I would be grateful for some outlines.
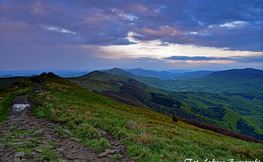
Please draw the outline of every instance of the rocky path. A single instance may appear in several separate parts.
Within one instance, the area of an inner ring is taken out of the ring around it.
[[[32,115],[31,112],[33,106],[28,100],[28,95],[24,95],[22,96],[18,96],[14,98],[14,104],[23,104],[27,105],[23,111],[17,107],[13,106],[7,120],[0,125],[0,161],[6,162],[35,161],[52,161],[87,162],[97,162],[118,161],[122,162],[127,161],[132,161],[127,154],[125,146],[119,141],[105,131],[99,128],[98,130],[104,138],[111,142],[111,149],[108,149],[101,153],[96,151],[92,148],[83,146],[81,143],[78,143],[79,139],[71,138],[67,135],[62,136],[57,133],[54,128],[59,128],[70,134],[69,130],[63,129],[64,125],[56,122],[43,119],[39,119]],[[47,91],[38,85],[36,88],[36,92]]]

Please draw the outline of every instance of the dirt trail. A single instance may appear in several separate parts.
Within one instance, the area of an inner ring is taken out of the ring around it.
[[[93,162],[97,162],[118,161],[122,162],[127,161],[132,161],[127,154],[125,146],[120,143],[122,142],[117,140],[111,135],[103,130],[98,128],[103,138],[107,139],[111,144],[111,150],[107,150],[102,153],[97,152],[92,148],[83,146],[82,144],[78,143],[78,139],[70,137],[66,135],[60,136],[53,128],[56,126],[63,129],[64,125],[57,122],[52,121],[44,119],[39,119],[32,115],[31,111],[34,106],[28,100],[28,95],[24,95],[22,96],[18,96],[14,98],[14,104],[31,104],[31,106],[20,112],[13,111],[13,108],[9,115],[7,120],[3,122],[0,126],[0,161],[12,162],[27,161],[56,161]],[[47,91],[40,85],[35,85],[36,92],[43,92]],[[122,155],[116,160],[111,160],[110,156],[116,155]]]

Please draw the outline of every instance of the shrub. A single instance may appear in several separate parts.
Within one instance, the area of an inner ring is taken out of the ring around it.
[[[147,144],[151,143],[152,142],[152,138],[151,137],[146,131],[142,131],[140,135],[140,141],[141,143],[146,145]]]
[[[136,129],[137,125],[137,123],[133,121],[129,121],[126,125],[126,128],[134,130],[132,129]]]
[[[77,127],[77,133],[80,138],[85,139],[83,138],[96,139],[100,139],[101,137],[101,135],[97,129],[90,125],[85,123],[83,123],[83,124]]]
[[[178,118],[175,116],[173,116],[172,119],[174,122],[178,122]]]
[[[111,147],[111,145],[107,139],[101,138],[95,145],[95,149],[99,151],[103,151]]]

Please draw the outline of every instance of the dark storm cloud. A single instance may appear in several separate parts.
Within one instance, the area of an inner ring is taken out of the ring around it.
[[[133,36],[137,40],[159,40],[165,43],[192,44],[200,46],[219,47],[225,47],[232,50],[262,51],[262,20],[263,2],[260,0],[247,1],[249,0],[222,0],[218,1],[204,0],[169,0],[165,1],[155,0],[128,0],[130,1],[114,0],[109,1],[101,0],[92,1],[90,0],[61,0],[57,1],[47,0],[41,0],[37,1],[29,0],[24,1],[14,0],[12,1],[3,1],[1,4],[1,33],[5,39],[17,42],[23,42],[36,43],[44,45],[70,44],[89,45],[126,45],[134,43],[129,41],[126,37],[129,32],[133,32],[138,34]],[[17,29],[15,31],[9,29]]]
[[[263,62],[263,56],[255,56],[253,57],[238,57],[235,59],[237,62],[246,63],[252,63],[250,62],[258,63],[256,62],[261,63]]]

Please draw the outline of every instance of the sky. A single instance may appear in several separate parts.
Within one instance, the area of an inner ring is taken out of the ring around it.
[[[156,70],[183,69],[206,70],[238,68],[254,68],[263,69],[263,0],[257,0],[109,0],[4,0],[0,0],[0,70],[4,71],[13,70],[39,70],[43,69],[66,70],[89,69],[106,69],[115,67],[126,68],[140,68]]]

